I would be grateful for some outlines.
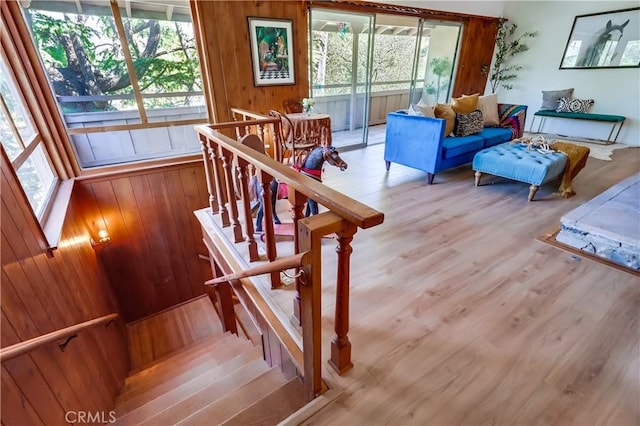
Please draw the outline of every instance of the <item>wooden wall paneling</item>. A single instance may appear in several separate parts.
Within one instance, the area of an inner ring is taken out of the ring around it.
[[[150,302],[154,299],[153,288],[146,290],[147,275],[156,271],[149,258],[144,256],[140,258],[139,251],[144,250],[146,241],[142,236],[138,211],[135,207],[135,200],[127,178],[97,183],[90,184],[79,183],[75,186],[80,188],[85,187],[83,193],[85,203],[91,206],[96,221],[104,220],[111,238],[110,243],[99,248],[96,254],[100,259],[121,307],[126,322],[130,322],[139,315],[144,316],[154,312]],[[93,224],[93,219],[89,219],[93,226],[102,227],[101,223]],[[93,232],[98,232],[94,227]]]
[[[77,400],[74,396],[70,396],[69,385],[50,355],[43,355],[41,351],[29,354],[5,362],[3,366],[14,381],[18,383],[22,393],[43,420],[61,420],[65,414],[63,404],[71,408],[70,397]],[[3,270],[2,275],[2,315],[1,344],[4,347],[17,343],[21,340],[27,340],[23,337],[19,338],[7,317],[12,316],[24,320],[29,323],[29,331],[35,330],[37,335],[41,334],[27,313],[27,309],[15,289],[15,285]],[[19,407],[3,407],[3,413],[7,410],[18,409]],[[35,359],[40,363],[40,370],[34,361]],[[20,327],[20,322],[15,324]],[[53,383],[53,387],[49,383]]]
[[[171,209],[177,233],[176,238],[182,252],[182,263],[186,270],[187,281],[180,284],[185,295],[184,301],[205,293],[202,283],[202,276],[200,266],[200,260],[198,256],[198,247],[195,242],[193,234],[190,230],[192,226],[190,219],[194,211],[189,209],[188,192],[193,188],[183,187],[182,174],[182,170],[173,170],[165,173],[164,176],[169,197],[170,202],[175,207]]]
[[[53,315],[55,311],[54,306],[40,303],[42,299],[50,300],[49,295],[45,292],[38,295],[32,288],[32,282],[42,281],[38,276],[33,276],[34,272],[30,270],[30,278],[26,274],[17,261],[11,262],[9,267],[4,263],[8,260],[3,257],[2,292],[2,309],[8,318],[14,318],[18,320],[7,320],[6,323],[26,328],[15,330],[22,341],[65,327],[62,325],[54,328]],[[93,377],[96,370],[85,367],[87,352],[78,353],[78,358],[54,352],[48,352],[58,362],[62,371],[69,377],[73,379],[74,388],[83,384],[87,381],[86,376]],[[48,359],[40,357],[38,352],[33,353],[45,370],[55,372],[55,367],[51,365]],[[7,239],[3,229],[2,248],[3,256],[9,256],[13,254],[11,247],[6,243]],[[56,387],[64,387],[63,377],[57,376],[51,377],[49,383],[54,383]],[[102,399],[98,399],[97,407],[105,407],[110,401]],[[86,390],[94,394],[103,387],[97,385]],[[83,376],[75,376],[78,371],[84,371]],[[49,347],[45,350],[54,351],[58,349]],[[49,283],[52,287],[57,286],[57,282]],[[12,344],[17,342],[7,343]]]
[[[271,109],[282,109],[283,101],[292,97],[301,98],[306,97],[308,93],[306,23],[306,10],[302,3],[283,1],[261,2],[257,5],[251,1],[237,1],[235,2],[198,2],[192,6],[197,10],[194,16],[194,24],[202,38],[202,47],[204,51],[200,56],[207,55],[208,66],[203,76],[212,88],[215,113],[218,121],[227,121],[229,117],[230,106],[243,108],[265,114]],[[254,87],[248,32],[248,16],[289,19],[293,20],[296,80],[296,85],[267,86]],[[209,25],[214,18],[217,25]]]
[[[187,243],[184,233],[180,232],[177,221],[181,217],[187,218],[188,213],[184,208],[184,203],[180,201],[182,191],[180,187],[176,187],[174,183],[170,177],[164,176],[169,173],[154,173],[148,175],[149,186],[153,189],[151,193],[157,214],[158,222],[161,227],[158,233],[163,242],[171,269],[173,277],[181,277],[182,280],[173,280],[179,303],[195,297],[191,294],[191,277],[186,267],[187,255],[183,246]],[[168,307],[177,304],[172,302]]]
[[[484,94],[493,54],[495,43],[495,36],[497,32],[497,25],[495,21],[479,18],[470,18],[464,25],[461,43],[461,47],[455,79],[455,84],[452,93],[452,97],[458,97],[464,94],[469,95],[475,93]],[[483,67],[486,67],[486,72],[483,74]]]
[[[42,425],[46,424],[40,418],[29,401],[25,398],[20,389],[4,366],[3,365],[0,375],[1,384],[0,393],[0,406],[5,407],[2,413],[2,425],[7,426],[21,426]],[[6,407],[12,407],[8,410]]]
[[[56,399],[65,412],[71,410],[78,410],[82,409],[82,399],[71,387],[64,374],[55,360],[55,356],[54,351],[60,351],[56,346],[47,346],[20,357],[25,359],[20,360],[16,359],[16,364],[31,360],[54,393],[50,396]],[[13,327],[7,319],[3,311],[2,316],[2,346],[6,347],[21,341]],[[13,364],[6,366],[11,370]]]
[[[164,228],[166,224],[162,221],[158,210],[159,206],[155,204],[152,193],[160,189],[150,186],[147,174],[129,178],[136,204],[131,208],[136,208],[140,214],[143,236],[148,241],[149,251],[142,255],[151,259],[159,276],[158,282],[146,283],[155,287],[154,313],[176,304],[179,299],[176,286],[176,276],[172,268],[169,252],[171,248],[169,243],[164,239]]]
[[[197,255],[209,256],[208,251],[202,239],[202,233],[199,222],[193,212],[208,206],[208,192],[205,178],[204,168],[201,166],[181,170],[181,179],[186,199],[187,209],[189,212],[190,231],[196,248]],[[208,262],[199,258],[200,281],[192,283],[194,290],[194,294],[203,294],[198,292],[208,292],[204,287],[204,281],[212,278],[212,273]]]
[[[237,77],[242,99],[236,100],[230,102],[231,106],[237,106],[241,105],[237,101],[242,102],[245,98],[246,105],[241,107],[251,111],[259,112],[264,114],[268,113],[265,87],[254,87],[253,68],[249,31],[248,17],[266,17],[253,2],[240,2],[243,4],[230,4],[234,2],[225,2],[230,6],[229,11],[230,19],[238,23],[238,28],[234,33],[234,41],[236,48],[234,51],[237,63]]]

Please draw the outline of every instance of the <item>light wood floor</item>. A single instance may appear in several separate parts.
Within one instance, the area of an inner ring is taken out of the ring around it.
[[[353,369],[340,378],[327,366],[332,335],[335,286],[325,275],[323,293],[323,345],[324,374],[344,389],[343,395],[303,423],[313,425],[427,425],[496,424],[509,425],[558,424],[589,425],[640,425],[640,279],[588,259],[575,259],[570,254],[536,240],[536,236],[557,225],[561,216],[619,181],[640,170],[640,148],[616,150],[611,161],[590,159],[575,181],[576,196],[569,199],[556,198],[554,183],[541,187],[534,202],[527,202],[528,185],[486,176],[481,187],[474,187],[470,165],[436,175],[434,184],[428,187],[424,173],[394,164],[386,174],[383,159],[383,144],[342,154],[350,166],[345,173],[326,166],[325,183],[385,213],[385,222],[379,227],[358,232],[353,242],[350,339],[353,345]],[[323,259],[335,258],[335,241],[327,240]]]

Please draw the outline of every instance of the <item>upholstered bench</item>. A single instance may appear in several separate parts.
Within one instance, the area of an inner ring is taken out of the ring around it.
[[[474,155],[472,167],[475,172],[475,185],[479,186],[482,173],[486,173],[530,184],[530,189],[528,200],[532,201],[538,188],[542,185],[561,175],[565,168],[567,157],[559,152],[544,153],[534,149],[528,151],[527,146],[518,143],[512,144],[508,142],[481,150]]]
[[[535,113],[531,125],[530,131],[533,133],[541,134],[547,117],[583,120],[605,122],[612,123],[612,127],[606,140],[602,139],[596,139],[586,138],[596,141],[601,141],[605,144],[612,144],[616,142],[625,120],[624,116],[617,115],[590,113],[557,112],[552,110],[540,110]],[[536,131],[534,132],[534,124],[537,117],[541,117]],[[613,135],[617,128],[617,132],[612,140]]]

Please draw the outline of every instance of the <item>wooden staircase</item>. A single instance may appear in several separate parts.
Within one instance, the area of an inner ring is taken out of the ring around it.
[[[298,377],[287,379],[278,367],[271,368],[263,358],[263,348],[254,346],[247,338],[220,331],[212,332],[196,341],[162,356],[132,371],[117,398],[115,410],[118,425],[218,425],[275,425],[305,405],[303,385]],[[197,299],[160,314],[169,317],[184,318],[184,312],[200,312],[203,306],[210,305],[209,315],[216,316],[215,310],[207,297]],[[167,324],[166,318],[159,321],[157,315],[147,320]],[[197,324],[199,321],[182,321],[182,324]],[[158,331],[154,330],[149,335],[157,336]],[[174,310],[184,311],[178,315]],[[187,329],[183,329],[186,334],[191,332]],[[198,309],[194,309],[195,304],[199,305]]]

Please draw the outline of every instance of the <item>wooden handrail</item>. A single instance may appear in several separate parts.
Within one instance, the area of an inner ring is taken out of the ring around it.
[[[235,107],[230,109],[231,111],[231,115],[238,114],[243,116],[244,118],[261,119],[269,118],[270,117],[260,114],[240,108],[235,108]]]
[[[204,283],[206,285],[214,285],[223,282],[270,273],[276,271],[280,271],[293,268],[298,268],[308,264],[311,253],[307,251],[302,253],[297,254],[284,258],[278,259],[272,262],[249,269],[219,277],[209,280]]]
[[[280,163],[263,154],[258,153],[254,150],[238,143],[221,133],[214,131],[207,125],[195,126],[196,131],[206,138],[222,143],[226,149],[235,155],[248,161],[278,180],[285,183],[296,191],[312,199],[338,214],[346,220],[361,228],[366,229],[381,224],[384,220],[384,214],[341,193]]]
[[[115,320],[118,316],[117,312],[97,318],[46,334],[0,349],[0,364],[6,361],[39,348],[52,342],[65,339],[85,330]]]

